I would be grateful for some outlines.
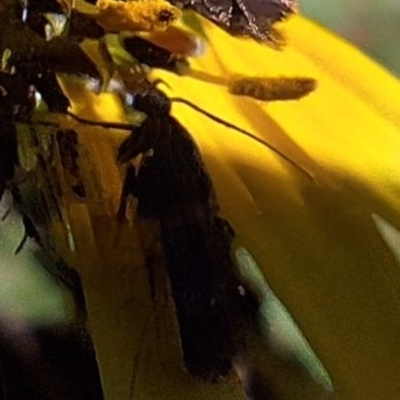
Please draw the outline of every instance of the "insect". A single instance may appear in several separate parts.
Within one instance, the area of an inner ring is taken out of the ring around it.
[[[180,102],[192,107],[216,122],[236,130],[254,140],[261,141],[251,134],[220,119],[184,99],[169,98],[152,83],[144,95],[135,95],[134,107],[148,116],[143,123],[133,129],[131,134],[120,146],[118,160],[123,164],[142,156],[139,165],[129,167],[126,175],[121,204],[123,210],[126,197],[130,195],[138,198],[137,213],[139,218],[156,221],[159,227],[178,318],[185,363],[189,372],[208,380],[215,381],[229,372],[236,353],[246,350],[246,334],[253,324],[259,306],[256,298],[245,286],[238,277],[230,255],[231,244],[235,234],[229,223],[218,216],[219,208],[211,181],[201,159],[200,154],[189,133],[170,113],[171,102]],[[270,145],[260,142],[271,150]]]
[[[190,136],[180,123],[170,115],[170,101],[158,88],[152,87],[145,96],[136,95],[134,107],[149,117],[121,144],[118,159],[122,164],[143,154],[143,159],[136,173],[127,174],[123,196],[132,195],[138,199],[137,215],[141,218],[158,221],[176,309],[185,363],[190,373],[210,381],[216,381],[230,370],[233,357],[239,349],[245,346],[245,331],[251,319],[246,311],[258,309],[251,294],[241,290],[242,285],[236,274],[230,255],[231,243],[234,233],[228,222],[218,216],[218,208],[212,184],[203,164],[198,150]]]

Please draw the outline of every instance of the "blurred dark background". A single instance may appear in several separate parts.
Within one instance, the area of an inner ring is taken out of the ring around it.
[[[302,13],[315,20],[338,33],[361,48],[372,57],[384,65],[393,72],[400,76],[400,0],[300,0]]]

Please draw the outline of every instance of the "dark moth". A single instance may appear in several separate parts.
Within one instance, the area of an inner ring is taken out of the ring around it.
[[[211,181],[206,171],[197,148],[186,129],[170,113],[170,101],[159,89],[153,88],[145,95],[136,95],[134,107],[147,114],[147,118],[120,147],[119,161],[123,163],[142,155],[141,165],[135,169],[129,167],[123,195],[136,197],[138,201],[137,212],[139,218],[156,221],[159,225],[160,235],[178,319],[184,360],[189,373],[210,381],[216,381],[230,371],[235,355],[246,348],[245,334],[252,323],[252,316],[257,312],[258,306],[252,295],[243,286],[236,274],[230,253],[234,233],[228,222],[217,215],[219,211]]]

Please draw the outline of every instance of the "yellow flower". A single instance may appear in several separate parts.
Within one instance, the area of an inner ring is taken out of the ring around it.
[[[251,41],[233,38],[204,19],[198,19],[208,39],[208,49],[202,57],[192,60],[192,76],[181,77],[162,71],[156,71],[153,76],[163,79],[170,87],[160,86],[171,98],[181,97],[255,135],[295,162],[297,167],[258,142],[216,123],[184,104],[174,103],[173,114],[188,130],[200,148],[216,189],[222,215],[230,221],[237,235],[236,246],[246,248],[258,263],[271,287],[290,310],[332,377],[334,388],[333,398],[358,400],[397,399],[399,391],[400,349],[400,264],[381,234],[387,221],[400,230],[400,83],[385,71],[352,47],[300,17],[294,17],[285,26],[289,45],[280,53]],[[209,386],[191,380],[180,373],[179,348],[170,320],[161,318],[172,305],[167,296],[153,304],[150,298],[143,261],[138,261],[133,272],[123,263],[136,249],[118,248],[118,241],[109,244],[107,234],[115,228],[95,207],[94,217],[80,204],[70,204],[71,229],[77,243],[85,242],[85,249],[78,250],[87,257],[81,273],[87,294],[89,319],[96,347],[107,400],[144,399],[241,399],[240,389],[231,383]],[[318,90],[299,101],[264,103],[250,98],[236,97],[228,93],[227,82],[236,75],[261,76],[302,76],[316,78]],[[111,164],[113,153],[100,143],[95,143],[96,155],[87,155],[99,166],[102,184],[97,187],[111,187],[106,194],[98,195],[97,201],[119,195],[118,174]],[[97,118],[108,120],[122,118],[116,103],[108,96],[98,100],[98,108],[91,111]],[[284,384],[284,399],[307,398],[307,392],[292,393]],[[97,233],[96,246],[87,225]],[[94,255],[100,243],[103,247],[101,255]],[[107,138],[111,144],[120,140]],[[105,177],[106,169],[114,171]]]
[[[255,141],[216,124],[183,104],[174,104],[173,113],[189,130],[199,145],[216,187],[223,215],[231,222],[238,236],[237,244],[248,249],[259,264],[271,286],[291,311],[332,377],[336,391],[346,393],[349,399],[395,399],[400,389],[396,371],[400,371],[400,358],[395,356],[400,350],[399,296],[400,290],[400,265],[380,235],[372,214],[378,214],[400,229],[400,85],[398,81],[355,49],[301,17],[294,17],[285,25],[289,44],[282,52],[276,52],[253,42],[234,39],[205,20],[202,24],[209,40],[209,48],[203,57],[191,61],[196,77],[202,76],[210,82],[187,78],[182,79],[164,72],[156,74],[169,83],[171,96],[184,98],[230,122],[255,134],[303,167],[312,177],[307,175]],[[300,101],[264,103],[250,99],[234,98],[211,75],[228,78],[236,74],[255,76],[303,75],[315,78],[319,84],[317,90]]]

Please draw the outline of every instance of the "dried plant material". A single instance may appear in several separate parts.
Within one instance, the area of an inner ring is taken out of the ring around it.
[[[162,0],[150,0],[128,1],[124,2],[113,0],[99,0],[96,5],[99,9],[99,13],[96,17],[97,22],[107,31],[111,32],[130,31],[142,31],[163,30],[170,24],[176,21],[181,15],[180,10],[166,1]]]
[[[314,78],[304,77],[289,77],[281,76],[279,77],[238,77],[233,79],[228,86],[229,92],[235,95],[242,96],[246,96],[265,101],[294,100],[300,99],[315,90],[317,86],[317,82]]]
[[[276,46],[275,39],[281,40],[274,31],[274,24],[278,22],[284,21],[297,10],[297,1],[293,0],[220,0],[217,2],[213,1],[195,0],[171,0],[171,3],[186,9],[191,9],[202,15],[223,29],[231,35],[245,37],[250,37],[261,42]]]

